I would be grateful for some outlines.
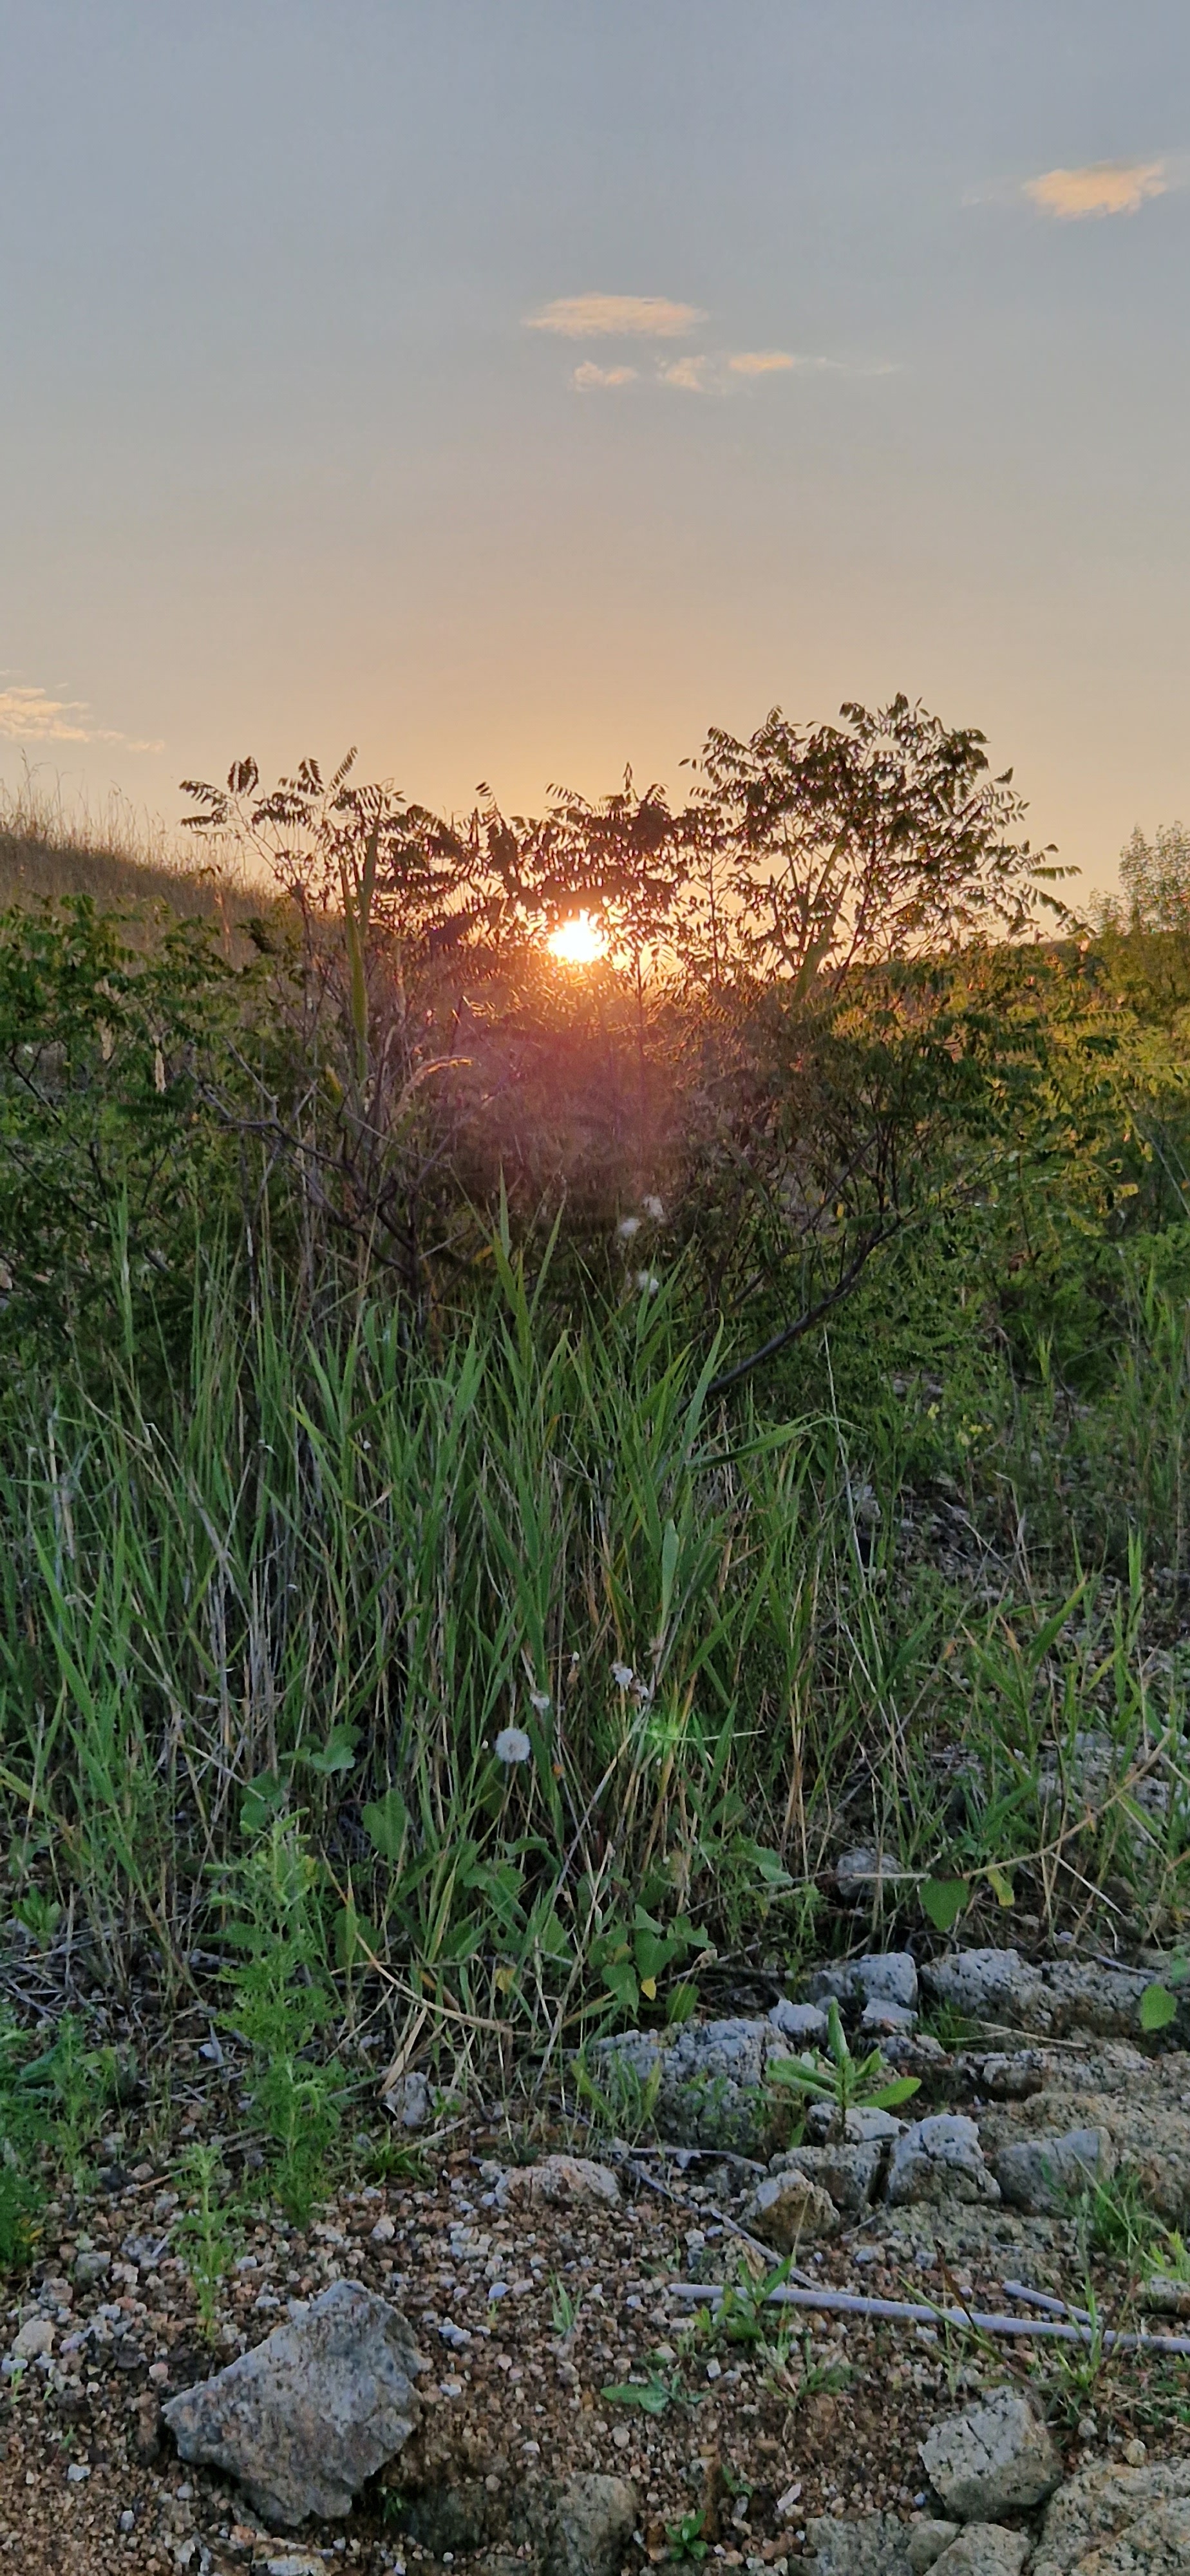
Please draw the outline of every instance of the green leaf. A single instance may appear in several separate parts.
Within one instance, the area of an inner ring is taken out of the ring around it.
[[[354,1768],[356,1759],[355,1747],[360,1729],[351,1725],[344,1725],[334,1729],[321,1749],[299,1753],[296,1758],[309,1769],[322,1776],[331,1776],[349,1772]]]
[[[361,1821],[370,1839],[381,1856],[395,1867],[400,1865],[407,1837],[409,1821],[406,1805],[398,1789],[391,1786],[381,1800],[369,1804],[363,1807]]]
[[[1144,1990],[1140,2003],[1140,2022],[1142,2030],[1153,2034],[1167,2027],[1176,2019],[1177,2005],[1175,1998],[1163,1984],[1155,1981]]]
[[[628,2012],[635,2012],[639,2004],[639,1989],[634,1967],[629,1959],[611,1961],[602,1971],[602,1980],[605,1987]]]
[[[892,2081],[866,2097],[865,2107],[888,2109],[908,2100],[920,2089],[920,2079],[913,2077],[903,2077]]]
[[[659,2380],[654,2379],[646,2383],[626,2383],[605,2385],[600,2392],[606,2402],[639,2408],[649,2415],[660,2415],[671,2402],[671,2391]]]
[[[943,1934],[949,1934],[968,1901],[969,1890],[966,1880],[940,1880],[930,1878],[919,1888],[919,1895],[923,1910],[934,1927]]]
[[[985,1874],[989,1884],[1000,1906],[1006,1909],[1012,1907],[1015,1901],[1015,1895],[1012,1881],[1004,1870],[997,1865],[988,1865]]]
[[[287,1781],[276,1773],[261,1773],[247,1783],[240,1811],[241,1832],[248,1837],[263,1833],[279,1814],[285,1803],[288,1787]]]

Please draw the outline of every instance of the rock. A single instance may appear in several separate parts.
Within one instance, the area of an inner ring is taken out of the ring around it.
[[[1000,2201],[999,2187],[984,2158],[975,2124],[961,2115],[938,2114],[911,2125],[894,2144],[889,2169],[886,2199],[893,2205],[949,2200],[967,2203]]]
[[[1153,1972],[1064,1959],[1038,1967],[1025,1963],[1014,1950],[971,1949],[954,1952],[923,1969],[923,1981],[934,1999],[974,2020],[1032,2029],[1045,2036],[1063,2037],[1078,2030],[1105,2037],[1136,2037],[1140,2032],[1140,2004]]]
[[[872,1890],[894,1885],[905,1875],[901,1862],[893,1855],[879,1852],[869,1847],[856,1847],[841,1854],[836,1863],[836,1879],[839,1893],[842,1898],[862,1903],[870,1899]]]
[[[258,2513],[284,2526],[295,2526],[311,2515],[345,2517],[358,2487],[404,2445],[419,2413],[414,2381],[421,2366],[408,2321],[388,2303],[357,2283],[341,2280],[224,2370],[170,2400],[162,2412],[183,2460],[207,2462],[236,2477]]]
[[[532,2165],[506,2169],[496,2187],[496,2203],[502,2209],[524,2201],[564,2207],[582,2204],[612,2206],[620,2202],[620,2190],[616,2174],[604,2164],[585,2158],[553,2153]]]
[[[804,1991],[812,2004],[833,1998],[841,2002],[886,2002],[915,2012],[918,2000],[918,1979],[916,1963],[908,1952],[868,1954],[846,1962],[826,1965],[809,1975]]]
[[[1097,2129],[1075,2129],[1062,2136],[1033,2138],[1002,2148],[993,2165],[1003,2200],[1009,2205],[1033,2215],[1061,2215],[1080,2191],[1109,2176],[1115,2164],[1107,2134]]]
[[[962,2079],[969,2077],[988,2098],[995,2101],[1012,2101],[1026,2099],[1040,2091],[1044,2085],[1047,2066],[1053,2063],[1041,2050],[1030,2049],[1014,2052],[995,2052],[976,2058],[962,2057],[957,2062],[956,2071]]]
[[[980,2404],[935,2426],[919,2450],[932,2485],[947,2511],[964,2521],[994,2519],[1003,2512],[1028,2508],[1049,2496],[1060,2480],[1061,2463],[1051,2437],[1027,2400],[1010,2388],[999,2388]]]
[[[797,2171],[827,2193],[836,2210],[857,2216],[875,2200],[887,2149],[881,2142],[857,2143],[795,2148],[775,2161],[775,2168],[785,2175]]]
[[[904,2134],[906,2123],[886,2109],[868,2106],[849,2109],[845,2116],[844,2135],[849,2143],[891,2142]],[[814,2102],[808,2111],[805,2124],[808,2137],[815,2144],[831,2143],[837,2124],[837,2113],[829,2103]]]
[[[399,2076],[382,2097],[382,2106],[398,2125],[413,2131],[428,2125],[433,2115],[433,2099],[428,2079],[420,2071],[408,2071]]]
[[[872,1999],[865,2005],[860,2022],[860,2034],[862,2038],[878,2039],[889,2036],[909,2036],[916,2030],[917,2013],[903,2005],[888,2000]]]
[[[973,1949],[957,1951],[923,1968],[923,1981],[932,1998],[971,2020],[1014,2024],[1038,2022],[1043,2014],[1043,1981],[1038,1971],[1026,1965],[1015,1950]]]
[[[10,2359],[16,2363],[26,2363],[52,2354],[55,2337],[55,2327],[52,2319],[36,2315],[27,2319],[19,2328],[10,2347]]]
[[[817,2576],[909,2576],[908,2544],[911,2532],[891,2513],[875,2513],[858,2520],[812,2518],[806,2525],[806,2558],[803,2563]]]
[[[795,2168],[765,2177],[747,2206],[747,2223],[754,2232],[782,2254],[794,2252],[801,2243],[822,2241],[837,2233],[839,2223],[836,2205],[826,2190],[806,2173]]]
[[[924,2519],[910,2528],[906,2550],[907,2564],[911,2576],[925,2576],[960,2532],[959,2523],[948,2521]]]
[[[638,2514],[638,2498],[633,2484],[619,2477],[593,2473],[575,2473],[557,2492],[548,2528],[542,2576],[616,2576],[631,2542]]]
[[[656,2123],[661,2134],[674,2143],[756,2153],[772,2130],[773,2106],[766,2080],[769,2064],[794,2052],[771,2021],[739,2017],[703,2024],[687,2024],[666,2044],[651,2033],[631,2032],[597,2043],[592,2053],[599,2083],[615,2100],[618,2086],[631,2082],[638,2090],[656,2084]]]
[[[76,2284],[82,2287],[90,2287],[105,2277],[110,2269],[112,2259],[109,2252],[89,2248],[78,2251],[73,2266],[73,2277]]]
[[[825,2042],[827,2034],[826,2014],[816,2005],[808,2002],[796,2003],[782,1999],[770,2009],[768,2019],[773,2028],[800,2049],[820,2045]]]
[[[1019,2576],[1029,2554],[1031,2543],[1030,2535],[997,2524],[975,2523],[969,2525],[933,2563],[938,2576]]]
[[[1031,2576],[1117,2576],[1182,2576],[1190,2563],[1190,2460],[1128,2468],[1100,2463],[1081,2471],[1061,2487],[1048,2504]]]

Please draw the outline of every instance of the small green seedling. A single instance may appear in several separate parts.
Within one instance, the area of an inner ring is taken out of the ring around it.
[[[816,2052],[775,2061],[768,2070],[770,2085],[834,2105],[833,2132],[838,2139],[845,2137],[847,2113],[854,2108],[892,2108],[910,2099],[920,2089],[917,2077],[890,2078],[878,2047],[861,2059],[854,2058],[844,2032],[837,2002],[832,1998],[828,2008],[827,2058]]]
[[[708,2555],[709,2543],[702,2535],[705,2519],[705,2511],[692,2509],[683,2514],[678,2522],[665,2525],[670,2558],[676,2561],[701,2562]]]

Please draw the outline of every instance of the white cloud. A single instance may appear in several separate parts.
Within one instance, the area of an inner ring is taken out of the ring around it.
[[[1101,163],[1073,169],[1057,168],[1025,183],[1024,192],[1041,210],[1061,220],[1134,213],[1148,200],[1165,193],[1172,182],[1164,160],[1144,162]]]
[[[526,326],[573,339],[630,335],[664,340],[682,337],[707,317],[695,307],[663,298],[592,293],[554,300],[539,313],[526,317]]]
[[[163,743],[134,740],[120,731],[99,727],[89,722],[90,710],[86,702],[64,701],[49,696],[43,689],[19,684],[0,689],[0,736],[14,741],[32,743],[66,742],[119,744],[133,751],[161,751]]]
[[[661,381],[678,389],[694,392],[706,391],[706,371],[709,363],[705,356],[688,356],[665,366],[660,370]]]
[[[571,380],[573,387],[580,391],[620,387],[635,380],[638,372],[633,366],[621,365],[604,368],[592,361],[585,361],[574,370]]]

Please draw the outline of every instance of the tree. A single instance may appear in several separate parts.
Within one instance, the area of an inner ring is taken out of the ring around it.
[[[1120,876],[1127,904],[1127,927],[1134,931],[1165,933],[1190,930],[1190,829],[1177,821],[1158,828],[1151,843],[1137,826],[1121,854]],[[1114,915],[1111,926],[1120,928],[1119,907],[1103,906],[1106,921],[1110,910]]]
[[[982,733],[973,728],[947,729],[939,719],[901,695],[876,713],[850,701],[841,708],[841,725],[796,726],[775,709],[746,743],[712,729],[702,757],[702,807],[719,847],[729,854],[729,905],[737,939],[758,968],[784,971],[800,995],[823,981],[836,990],[850,968],[948,948],[995,932],[1015,940],[1036,925],[1040,907],[1064,920],[1066,908],[1046,887],[1066,872],[1016,836],[1026,808],[1012,785],[1012,772],[991,775]]]

